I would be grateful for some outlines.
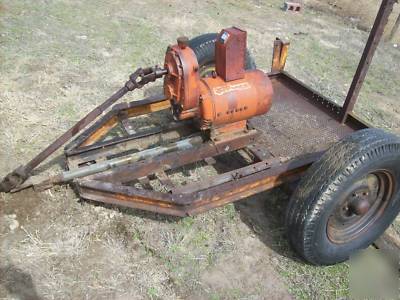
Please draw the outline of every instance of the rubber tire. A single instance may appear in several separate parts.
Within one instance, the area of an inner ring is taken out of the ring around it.
[[[286,229],[291,246],[309,263],[317,265],[330,265],[347,260],[351,254],[358,250],[365,249],[379,237],[395,219],[400,209],[400,137],[379,129],[365,129],[353,133],[334,145],[316,162],[309,168],[291,197],[286,213]],[[356,238],[343,244],[332,243],[329,239],[327,233],[327,222],[334,209],[341,194],[355,182],[370,172],[381,168],[385,168],[393,172],[395,185],[391,202],[386,208],[379,219]]]
[[[216,39],[218,35],[217,33],[207,33],[194,38],[189,41],[189,47],[194,51],[198,61],[200,67],[210,65],[215,65],[215,45]],[[248,70],[256,69],[256,64],[248,49],[246,49],[246,62],[245,69]]]

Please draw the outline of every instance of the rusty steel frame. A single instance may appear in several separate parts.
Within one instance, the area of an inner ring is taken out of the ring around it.
[[[184,150],[146,159],[137,163],[124,166],[76,180],[74,182],[81,197],[89,200],[124,206],[177,216],[185,216],[197,214],[216,207],[235,201],[240,200],[255,194],[278,186],[285,182],[289,182],[299,179],[301,175],[322,153],[318,152],[305,155],[292,160],[282,161],[277,158],[271,157],[261,160],[259,156],[249,148],[249,152],[254,155],[256,162],[247,166],[217,175],[202,181],[175,188],[164,172],[189,164],[241,149],[245,149],[256,141],[258,135],[258,131],[249,127],[248,132],[206,142],[193,149]],[[118,123],[114,116],[124,116],[127,110],[135,108],[145,114],[155,111],[148,105],[164,101],[151,99],[115,106],[111,114],[87,130],[66,148],[66,154],[70,163],[76,165],[76,160],[85,162],[90,159],[109,155],[112,148],[119,145],[113,140],[99,148],[88,148],[83,142],[99,136],[97,132],[103,132],[102,126],[108,128],[109,120],[113,120]],[[152,190],[134,188],[125,184],[134,180],[147,178],[153,174],[171,189],[166,193]],[[135,142],[135,139],[146,139],[146,135],[138,134],[127,142]]]
[[[241,133],[227,134],[222,138],[211,138],[195,148],[161,155],[74,180],[78,192],[82,198],[95,201],[120,205],[178,216],[193,215],[235,201],[240,200],[260,192],[274,188],[286,182],[298,180],[311,164],[322,155],[324,151],[319,151],[289,158],[278,158],[265,149],[266,155],[257,149],[258,130],[254,129],[250,120],[246,131]],[[170,109],[170,102],[163,95],[146,98],[142,100],[114,105],[112,109],[82,133],[64,149],[70,170],[79,168],[81,164],[89,164],[112,156],[131,149],[135,143],[157,135],[182,130],[195,132],[192,121],[174,122],[162,127],[152,128],[129,134],[109,140],[102,140],[105,135],[118,125],[124,126],[126,120],[130,118]],[[287,87],[316,107],[319,111],[354,131],[370,127],[370,125],[355,116],[352,111],[377,46],[396,0],[383,0],[343,107],[339,106],[284,71],[288,51],[289,43],[278,39],[274,42],[274,47],[271,72],[267,76],[284,82]],[[202,181],[181,186],[174,186],[166,172],[199,161],[211,162],[219,155],[243,149],[253,157],[253,162],[248,165],[220,174]],[[29,172],[46,157],[85,127],[98,116],[110,105],[131,89],[126,86],[80,121],[62,136],[26,165]],[[148,189],[150,176],[157,178],[167,189],[167,193]],[[135,188],[126,184],[135,180],[139,181],[144,189]]]
[[[211,140],[200,145],[193,149],[184,150],[146,159],[137,163],[120,167],[83,178],[75,180],[77,190],[82,198],[89,200],[124,206],[177,216],[184,216],[193,215],[232,202],[240,200],[260,192],[268,190],[287,182],[298,180],[311,164],[319,158],[323,152],[318,152],[293,158],[283,162],[279,158],[269,155],[266,159],[250,146],[257,142],[258,132],[251,128],[251,120],[248,132],[238,136],[225,137],[221,140]],[[135,134],[121,138],[115,138],[104,142],[99,141],[109,130],[121,122],[124,118],[137,116],[168,109],[170,105],[161,97],[153,97],[148,99],[115,105],[112,110],[65,148],[65,153],[71,168],[77,167],[81,163],[85,163],[106,157],[131,148],[139,140],[144,140],[150,136],[171,130],[176,130],[182,127],[190,127],[191,123],[178,122],[162,129],[158,128],[136,132]],[[235,151],[241,149],[245,149],[253,155],[255,162],[247,166],[214,176],[202,181],[177,187],[172,184],[165,172],[192,163],[206,160],[217,156],[221,154]],[[314,90],[308,87],[287,73],[282,68],[277,72],[271,72],[268,76],[282,81],[298,94],[307,99],[323,113],[339,121],[341,107]],[[144,186],[152,175],[169,188],[167,193],[152,190],[148,184],[148,189],[139,189],[125,184],[137,180]],[[355,130],[367,128],[368,125],[350,116],[344,125]],[[285,61],[278,57],[279,62]]]
[[[156,191],[145,190],[123,185],[119,183],[113,183],[89,179],[77,180],[78,190],[82,198],[112,204],[120,205],[149,211],[177,216],[188,216],[197,214],[236,201],[246,198],[253,195],[276,187],[286,182],[294,181],[300,178],[301,174],[322,154],[316,153],[305,158],[283,163],[279,163],[270,165],[268,161],[263,161],[258,163],[256,168],[253,166],[249,166],[224,174],[218,175],[204,182],[200,185],[194,185],[192,189],[186,193],[164,193]]]

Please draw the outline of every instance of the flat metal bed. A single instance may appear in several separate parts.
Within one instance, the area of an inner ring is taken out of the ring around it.
[[[293,158],[297,156],[318,151],[322,151],[345,136],[359,129],[366,128],[368,125],[349,120],[350,121],[342,124],[340,120],[340,115],[341,107],[330,101],[309,88],[286,73],[280,73],[270,76],[274,87],[274,94],[272,107],[268,114],[256,117],[250,120],[254,127],[263,133],[258,140],[261,149],[268,149],[273,156],[283,156]]]

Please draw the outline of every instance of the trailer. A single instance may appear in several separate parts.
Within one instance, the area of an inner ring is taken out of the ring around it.
[[[164,65],[136,70],[122,88],[86,116],[29,162],[7,175],[0,184],[0,191],[15,192],[25,188],[45,189],[57,184],[71,183],[81,198],[89,200],[182,217],[195,215],[291,182],[297,183],[286,213],[286,228],[291,245],[309,263],[324,265],[344,261],[355,251],[365,248],[380,236],[396,217],[400,209],[400,137],[373,127],[352,112],[375,51],[396,0],[383,0],[343,106],[337,104],[301,82],[284,70],[290,44],[278,38],[274,41],[271,72],[265,73],[258,70],[246,46],[246,32],[236,27],[223,29],[219,34],[205,34],[190,40],[185,37],[178,38],[177,43],[167,48]],[[53,176],[32,175],[35,168],[74,136],[78,136],[64,148],[68,169]],[[193,182],[176,183],[169,177],[173,172],[194,163],[215,166],[218,174]],[[130,102],[114,103],[127,93],[158,79],[164,77],[164,94]],[[143,126],[143,118],[163,120],[152,126]]]

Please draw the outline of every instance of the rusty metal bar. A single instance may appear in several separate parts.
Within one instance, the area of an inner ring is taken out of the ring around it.
[[[143,104],[139,104],[131,106],[130,103],[120,103],[126,105],[126,107],[118,112],[115,117],[115,120],[110,120],[111,124],[106,123],[95,131],[80,145],[83,146],[87,146],[91,145],[100,140],[113,128],[118,125],[121,118],[129,118],[156,112],[170,108],[170,101],[164,97],[160,102],[157,95],[151,103]]]
[[[246,175],[240,178],[234,178],[228,182],[208,188],[208,189],[197,191],[191,194],[185,194],[189,197],[183,197],[182,202],[187,205],[201,206],[209,202],[216,202],[221,201],[225,204],[231,201],[225,202],[224,198],[229,199],[233,197],[234,201],[239,200],[277,186],[289,180],[294,180],[293,175],[295,175],[296,179],[314,162],[320,158],[323,152],[315,152],[288,161],[280,164],[276,164],[270,168],[263,170],[254,170],[251,172],[241,171]],[[252,164],[246,168],[252,169]]]
[[[184,150],[184,151],[169,153],[149,159],[143,160],[142,163],[120,167],[113,170],[100,173],[89,178],[95,180],[113,182],[128,182],[136,179],[156,172],[160,170],[167,170],[177,168],[181,166],[221,154],[231,152],[245,147],[250,143],[254,142],[254,139],[259,135],[255,130],[251,130],[249,133],[238,136],[233,136],[232,139],[227,139],[216,142],[206,142],[193,149]]]
[[[273,54],[272,61],[271,72],[279,72],[280,68],[280,57],[282,46],[282,41],[278,38],[275,39],[273,46]]]
[[[186,136],[191,136],[196,133],[194,131],[190,131],[188,135],[183,135],[178,131],[168,131],[158,134],[150,135],[146,137],[130,140],[112,145],[106,146],[103,148],[93,149],[89,151],[85,151],[74,155],[67,156],[67,161],[70,170],[84,165],[96,163],[96,162],[118,157],[151,148],[168,143],[175,142]],[[181,128],[182,131],[187,128]]]
[[[199,198],[193,203],[187,211],[187,215],[194,215],[205,212],[211,209],[244,199],[254,195],[277,187],[283,184],[298,180],[308,168],[310,165],[308,164],[303,166],[285,171],[279,171],[285,169],[285,166],[274,168],[267,170],[262,174],[255,174],[250,177],[252,178],[245,177],[242,182],[232,182],[226,183],[226,187],[231,188],[231,191],[215,195],[210,201],[200,201]],[[205,197],[205,195],[198,195],[198,197]],[[233,189],[233,187],[238,187],[237,189]]]
[[[159,126],[152,128],[145,129],[129,135],[108,140],[98,142],[92,145],[69,149],[66,153],[67,156],[71,156],[81,154],[86,152],[90,152],[101,149],[102,150],[118,145],[132,141],[163,133],[174,130],[178,130],[184,127],[190,126],[194,122],[191,120],[185,120],[177,122],[172,122],[164,126]]]
[[[368,70],[373,58],[375,52],[381,39],[386,25],[387,25],[389,17],[393,9],[396,0],[383,0],[382,2],[369,37],[362,56],[347,95],[345,102],[341,111],[341,122],[345,123],[348,115],[353,109],[358,97],[363,83],[367,74]]]
[[[47,157],[50,155],[60,147],[68,140],[84,128],[96,118],[100,115],[110,106],[119,99],[126,94],[129,90],[124,86],[104,102],[89,113],[72,127],[57,139],[50,145],[45,149],[38,155],[29,162],[27,163],[26,168],[31,171],[34,168]]]
[[[290,42],[286,41],[282,41],[282,47],[280,57],[280,71],[283,71],[285,67],[287,59],[289,47],[290,46]]]
[[[264,170],[254,169],[251,173],[252,165],[247,167],[246,176],[239,178],[233,178],[229,181],[212,187],[206,190],[194,191],[185,194],[179,193],[163,193],[155,191],[142,190],[129,186],[124,186],[120,184],[85,179],[76,181],[80,194],[82,198],[106,203],[110,203],[129,207],[178,216],[194,215],[225,204],[246,198],[257,193],[273,188],[282,184],[282,183],[297,180],[311,164],[320,157],[321,153],[314,153],[307,156],[273,166],[269,169]]]
[[[203,138],[200,136],[195,136],[190,138],[178,141],[164,146],[160,146],[148,149],[121,157],[116,158],[81,167],[81,168],[61,172],[53,176],[44,178],[40,176],[34,176],[18,187],[18,191],[31,186],[48,187],[54,184],[59,184],[68,182],[78,178],[84,177],[102,172],[122,166],[145,160],[145,159],[162,155],[162,154],[185,150],[194,148],[203,142]]]
[[[280,164],[280,159],[276,158],[272,158],[256,163],[252,164],[251,167],[247,166],[228,172],[215,176],[208,180],[204,180],[200,182],[195,182],[182,186],[177,187],[173,189],[173,193],[190,193],[196,190],[205,190],[218,185],[234,180],[250,175],[254,173],[269,169]]]
[[[278,38],[276,38],[275,42],[274,40],[273,54],[271,72],[273,73],[280,72],[284,70],[288,54],[288,51],[290,43],[288,41],[284,41]]]
[[[187,215],[183,209],[175,204],[171,194],[164,193],[156,191],[151,191],[139,189],[133,187],[93,180],[80,179],[76,181],[78,190],[81,197],[84,199],[111,204],[160,213],[177,216],[185,216]]]
[[[165,95],[157,95],[140,100],[127,103],[116,104],[105,116],[100,119],[89,128],[84,131],[80,136],[71,143],[66,146],[65,150],[67,155],[77,152],[80,147],[88,147],[100,139],[119,122],[120,114],[130,115],[130,117],[148,113],[169,107],[169,101],[165,99]],[[157,106],[157,110],[155,110],[155,106]]]

